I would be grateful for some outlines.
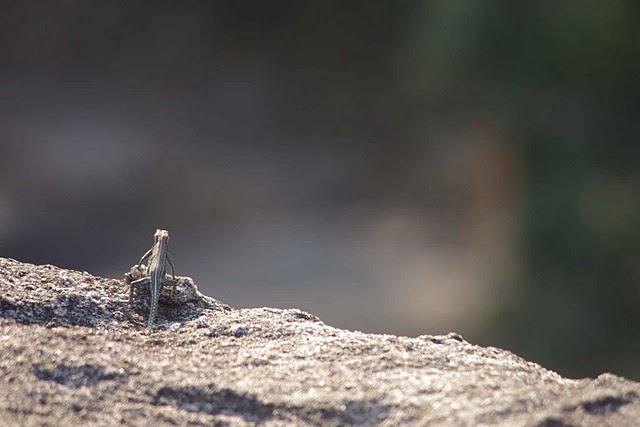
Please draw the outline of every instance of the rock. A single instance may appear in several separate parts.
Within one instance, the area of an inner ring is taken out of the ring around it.
[[[151,331],[144,327],[144,318],[129,302],[129,288],[125,282],[49,266],[35,266],[0,257],[0,425],[24,425],[270,425],[529,425],[533,426],[604,425],[636,425],[640,419],[640,384],[607,373],[594,379],[570,380],[498,348],[475,346],[456,334],[410,338],[336,329],[303,311],[266,308],[233,309],[196,291],[195,283],[185,280],[183,298],[161,298],[158,321],[163,327]]]
[[[230,308],[200,293],[192,278],[183,276],[175,276],[176,286],[162,286],[159,297],[159,303],[171,306],[184,308],[187,303],[204,304],[208,303],[221,308],[230,309]],[[148,318],[148,309],[151,295],[150,284],[138,284],[132,283],[145,276],[146,266],[134,265],[124,277],[124,282],[129,290],[129,306],[138,316],[139,321]]]

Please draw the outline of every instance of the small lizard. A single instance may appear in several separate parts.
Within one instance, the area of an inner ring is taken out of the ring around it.
[[[174,268],[173,264],[168,254],[169,233],[165,230],[157,229],[154,235],[154,244],[140,259],[139,265],[148,260],[147,275],[149,276],[133,281],[131,285],[150,283],[151,287],[151,300],[147,326],[148,328],[152,328],[157,315],[158,303],[161,286],[166,285],[175,286],[177,283],[175,279]],[[170,268],[172,279],[166,278],[167,262]]]

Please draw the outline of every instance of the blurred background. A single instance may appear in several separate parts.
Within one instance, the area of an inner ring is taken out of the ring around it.
[[[472,0],[415,2],[313,1],[130,2],[69,0],[52,2],[2,2],[0,21],[0,255],[34,263],[48,263],[118,278],[148,249],[156,227],[171,231],[171,249],[178,274],[193,276],[204,292],[236,307],[301,307],[337,327],[412,336],[457,331],[473,343],[502,347],[570,377],[593,376],[605,371],[640,379],[640,214],[640,65],[639,38],[640,1],[505,2]]]

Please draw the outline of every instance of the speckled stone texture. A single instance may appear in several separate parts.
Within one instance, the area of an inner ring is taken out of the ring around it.
[[[569,380],[505,351],[472,345],[456,335],[408,337],[368,334],[337,329],[302,311],[265,308],[233,309],[196,291],[194,298],[162,298],[157,329],[147,331],[139,301],[129,303],[130,290],[124,281],[101,278],[48,265],[36,266],[0,257],[0,425],[321,425],[502,425],[563,426],[640,425],[640,384],[607,374],[594,379]]]

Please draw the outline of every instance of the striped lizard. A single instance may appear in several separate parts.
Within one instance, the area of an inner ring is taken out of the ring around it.
[[[144,284],[149,283],[151,286],[151,300],[147,326],[148,328],[152,328],[157,314],[159,296],[162,285],[176,286],[176,283],[173,264],[169,256],[168,251],[169,233],[165,230],[157,229],[154,235],[154,244],[141,258],[138,266],[143,264],[148,259],[147,276],[132,282],[131,285]],[[171,271],[172,280],[165,277],[168,263]]]

